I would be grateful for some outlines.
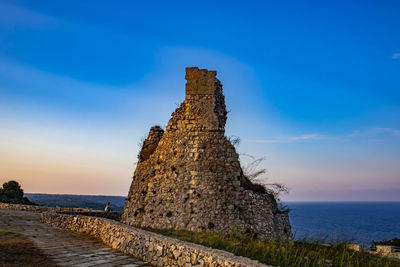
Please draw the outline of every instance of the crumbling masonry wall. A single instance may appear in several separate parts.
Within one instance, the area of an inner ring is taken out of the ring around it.
[[[243,174],[240,164],[238,155],[234,147],[225,136],[225,126],[227,115],[224,96],[222,90],[222,85],[216,77],[216,72],[191,67],[186,69],[186,96],[180,107],[176,109],[166,127],[165,132],[159,127],[153,127],[144,143],[125,205],[122,221],[127,224],[140,227],[158,229],[180,229],[192,231],[212,230],[223,234],[235,230],[250,230],[256,232],[261,238],[270,238],[287,239],[291,238],[291,229],[287,213],[282,213],[278,210],[276,201],[272,195],[245,189],[250,182]]]

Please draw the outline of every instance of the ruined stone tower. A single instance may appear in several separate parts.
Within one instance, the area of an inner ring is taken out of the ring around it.
[[[230,141],[225,136],[225,126],[227,115],[224,96],[222,92],[222,85],[216,77],[216,72],[192,67],[186,69],[186,98],[174,112],[164,132],[159,126],[152,127],[140,153],[137,166],[125,205],[122,221],[134,226],[157,229],[183,229],[191,231],[213,230],[224,234],[233,230],[252,230],[263,238],[274,238],[287,239],[291,237],[291,231],[287,213],[283,213],[278,210],[276,201],[272,195],[254,189],[251,183],[243,174],[238,155]]]

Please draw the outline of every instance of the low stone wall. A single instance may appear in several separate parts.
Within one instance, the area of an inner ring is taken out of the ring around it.
[[[98,211],[92,210],[94,211],[62,211],[57,213],[63,214],[76,215],[80,215],[89,216],[98,217],[110,219],[117,221],[121,221],[122,213],[122,211],[109,211],[111,212]]]
[[[116,211],[106,212],[98,210],[90,210],[82,208],[66,208],[52,207],[40,206],[30,205],[14,204],[0,203],[0,209],[15,210],[19,211],[40,212],[54,212],[73,215],[81,215],[99,217],[106,218],[118,221],[120,221],[122,216],[122,211]]]
[[[384,255],[387,255],[393,252],[393,248],[395,247],[392,246],[380,245],[376,245],[376,253]]]
[[[0,209],[15,210],[20,211],[41,212],[49,211],[56,212],[61,212],[65,211],[74,212],[90,212],[90,210],[81,208],[68,208],[48,207],[44,206],[28,205],[16,204],[0,203]]]
[[[78,232],[86,233],[101,239],[106,244],[125,253],[147,262],[154,266],[204,266],[259,267],[264,267],[268,266],[244,257],[239,257],[227,252],[210,248],[154,233],[123,224],[109,219],[92,217],[79,215],[72,215],[49,212],[46,212],[41,215],[42,222],[53,226]]]
[[[363,246],[358,244],[349,244],[346,246],[350,249],[357,251],[373,254],[376,254],[384,256],[398,258],[400,259],[400,252],[396,252],[396,248],[395,246],[383,245],[376,245],[376,250],[371,250],[368,248],[363,248]]]

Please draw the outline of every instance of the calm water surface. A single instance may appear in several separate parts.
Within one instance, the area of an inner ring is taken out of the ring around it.
[[[292,226],[292,230],[297,240],[304,237],[314,239],[318,239],[330,242],[337,240],[342,241],[354,240],[351,242],[368,245],[373,240],[377,241],[396,237],[400,237],[400,202],[338,202],[334,203],[320,202],[290,202],[286,204],[292,209],[289,214]]]

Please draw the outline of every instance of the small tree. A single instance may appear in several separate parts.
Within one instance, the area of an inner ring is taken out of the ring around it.
[[[24,197],[24,192],[19,183],[13,180],[3,183],[2,188],[0,188],[0,202],[18,204],[27,204],[31,205],[35,203],[30,202],[28,198]]]
[[[2,188],[3,194],[6,198],[13,199],[20,199],[23,197],[24,193],[19,183],[15,181],[12,180],[3,184]]]

